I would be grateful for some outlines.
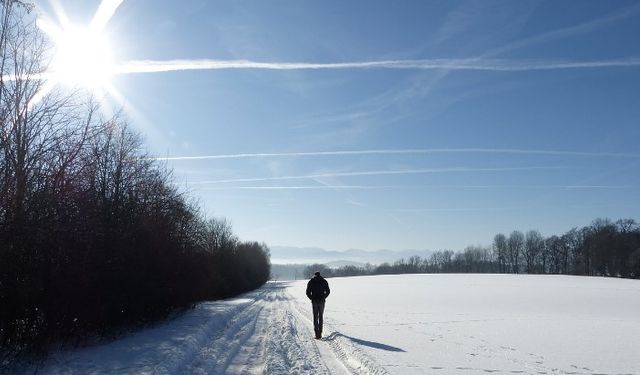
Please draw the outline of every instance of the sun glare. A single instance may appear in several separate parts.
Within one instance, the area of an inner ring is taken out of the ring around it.
[[[85,28],[68,26],[61,30],[49,32],[54,42],[55,51],[49,71],[55,81],[64,84],[72,86],[80,85],[95,90],[103,89],[110,85],[111,78],[114,73],[112,54],[107,37],[103,31],[92,28]]]

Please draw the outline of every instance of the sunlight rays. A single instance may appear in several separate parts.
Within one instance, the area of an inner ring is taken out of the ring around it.
[[[90,28],[98,30],[103,30],[108,22],[112,17],[117,9],[124,0],[103,0],[100,4],[90,24]]]
[[[31,105],[37,104],[57,86],[62,85],[86,88],[97,97],[103,97],[107,94],[116,97],[117,91],[110,81],[114,72],[114,63],[108,36],[104,28],[123,0],[102,0],[92,20],[88,26],[75,25],[71,23],[59,1],[50,1],[55,15],[56,23],[45,17],[36,19],[36,26],[51,40],[54,51],[47,70],[27,77],[20,77],[4,76],[5,80],[33,79],[46,81],[33,98]]]

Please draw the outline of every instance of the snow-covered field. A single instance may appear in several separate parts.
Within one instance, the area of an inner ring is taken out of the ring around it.
[[[310,305],[304,294],[306,281],[270,283],[259,290],[231,300],[204,303],[174,320],[108,344],[53,355],[40,371],[46,374],[75,373],[232,374],[387,374],[640,374],[640,281],[615,279],[559,276],[489,275],[399,275],[329,279],[332,291],[326,306],[324,340],[313,340]]]

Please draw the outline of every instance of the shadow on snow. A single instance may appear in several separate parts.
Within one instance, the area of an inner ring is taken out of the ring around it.
[[[339,332],[333,332],[323,340],[327,341],[331,341],[335,340],[340,337],[343,337],[351,341],[356,344],[365,346],[377,349],[395,352],[406,352],[403,349],[396,347],[377,342],[360,339],[348,336],[343,334]]]

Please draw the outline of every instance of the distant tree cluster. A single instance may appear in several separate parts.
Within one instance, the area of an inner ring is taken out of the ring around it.
[[[513,231],[509,235],[499,234],[494,236],[492,247],[470,246],[461,252],[446,250],[434,252],[428,259],[415,256],[397,261],[392,264],[384,263],[376,266],[368,265],[363,267],[349,266],[331,269],[323,265],[310,265],[305,271],[305,276],[310,277],[316,269],[328,277],[389,274],[424,273],[516,273],[539,274],[561,274],[640,278],[640,226],[633,219],[626,219],[613,222],[607,219],[595,219],[592,224],[581,229],[575,228],[560,236],[555,235],[545,238],[537,230],[530,230],[525,234],[519,231]]]
[[[507,237],[503,234],[497,234],[494,238],[492,247],[494,261],[497,265],[499,272],[514,273],[563,274],[640,278],[640,226],[632,219],[623,219],[615,222],[600,218],[593,221],[591,225],[579,229],[575,228],[561,235],[555,235],[545,238],[537,231],[533,230],[525,233],[514,231]]]
[[[106,121],[101,119],[96,105],[79,94],[47,89],[45,81],[38,78],[47,47],[36,28],[25,20],[30,9],[18,1],[2,1],[0,21],[0,364],[19,355],[43,353],[53,342],[71,342],[93,335],[112,334],[114,329],[152,322],[177,309],[186,308],[201,300],[222,298],[259,287],[269,279],[270,265],[268,248],[264,244],[238,241],[227,221],[220,219],[206,220],[196,206],[177,190],[169,172],[143,152],[140,139],[117,117]]]
[[[330,277],[334,276],[334,270],[327,266],[319,263],[315,263],[307,266],[304,268],[303,277],[306,278],[310,278],[314,276],[315,272],[320,272],[323,277]],[[341,268],[346,268],[346,266]]]

